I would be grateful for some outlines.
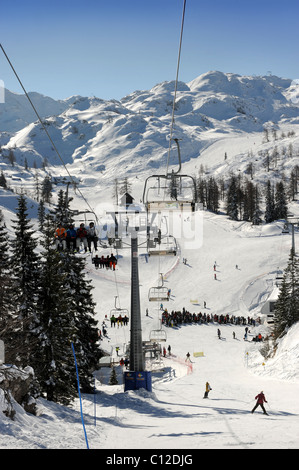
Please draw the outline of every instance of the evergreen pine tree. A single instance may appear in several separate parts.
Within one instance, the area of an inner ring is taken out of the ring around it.
[[[12,253],[11,260],[11,267],[13,274],[13,279],[12,283],[13,293],[12,300],[16,314],[15,321],[15,327],[13,331],[14,339],[11,343],[11,348],[15,353],[15,360],[12,360],[13,363],[22,366],[28,365],[30,361],[31,351],[35,344],[33,331],[34,327],[39,285],[39,257],[36,251],[37,243],[33,236],[34,232],[28,216],[25,196],[21,194],[18,199],[18,206],[16,214],[18,220],[14,220],[15,238],[11,243],[11,249]]]
[[[235,176],[232,176],[227,190],[226,211],[227,215],[233,220],[238,220],[238,191],[237,180]]]
[[[5,176],[3,172],[3,171],[2,169],[0,176],[0,186],[4,188],[5,189],[7,189],[7,182]]]
[[[34,369],[42,391],[48,400],[68,405],[77,394],[75,365],[71,346],[76,330],[72,305],[72,295],[66,282],[65,267],[60,255],[56,250],[53,240],[53,220],[47,214],[43,233],[44,237],[42,244],[43,248],[40,281],[39,299],[37,315],[36,333],[39,339],[38,346],[32,355],[31,365]]]
[[[196,183],[197,190],[198,202],[200,203],[204,206],[202,207],[206,207],[206,182],[202,177],[198,177]]]
[[[49,203],[51,203],[50,202],[52,195],[52,186],[51,177],[47,176],[46,176],[43,181],[42,186],[42,197],[44,202]]]
[[[3,215],[0,210],[0,313],[0,338],[5,342],[6,352],[6,358],[10,363],[10,354],[11,334],[13,322],[12,320],[14,316],[13,314],[14,310],[12,302],[12,275],[10,259],[8,251],[9,242]]]
[[[56,223],[61,223],[65,228],[71,221],[70,210],[69,205],[72,199],[68,199],[68,192],[63,192],[65,191],[61,190],[58,193],[58,199],[57,203],[53,209],[51,210],[51,214],[54,215],[54,216]]]
[[[252,222],[253,225],[258,225],[262,223],[262,219],[261,218],[262,212],[260,209],[260,194],[259,189],[257,184],[255,187],[255,204]]]
[[[265,219],[266,223],[270,223],[274,221],[275,219],[275,208],[273,190],[270,180],[268,180],[267,185],[266,192],[266,196],[265,198],[266,202],[265,215]]]
[[[45,217],[45,208],[43,200],[42,199],[39,203],[38,209],[38,213],[39,229],[42,233],[43,230],[43,228]]]
[[[275,201],[275,219],[286,219],[287,217],[287,209],[288,211],[287,205],[285,191],[284,185],[282,181],[281,181],[276,184]]]
[[[284,273],[283,280],[282,282],[278,299],[275,305],[274,320],[274,332],[275,338],[281,337],[286,331],[290,327],[299,320],[299,261],[296,257],[292,248],[290,255],[288,265]]]
[[[109,385],[117,385],[118,383],[118,381],[115,369],[113,366],[112,368],[109,381]]]
[[[217,183],[213,177],[210,177],[206,186],[207,186],[207,209],[213,212],[217,213],[219,209],[219,191]]]
[[[97,326],[97,322],[94,317],[95,313],[95,303],[92,297],[92,289],[91,282],[85,278],[85,260],[77,257],[70,253],[61,254],[62,257],[63,269],[65,277],[65,287],[72,293],[69,306],[73,316],[72,321],[75,327],[73,344],[75,348],[78,367],[80,386],[84,392],[91,392],[93,385],[93,372],[98,366],[98,361],[103,354],[99,345],[99,339]]]
[[[298,169],[299,169],[298,165],[296,165],[291,172],[290,177],[288,189],[288,196],[290,200],[294,201],[298,192],[298,177],[299,173]]]
[[[245,185],[244,196],[243,216],[243,220],[252,222],[255,210],[255,189],[253,184],[251,181],[247,181]]]
[[[125,177],[121,185],[120,189],[120,193],[122,194],[129,193],[131,191],[131,187],[132,187],[130,182],[129,181],[127,177]]]

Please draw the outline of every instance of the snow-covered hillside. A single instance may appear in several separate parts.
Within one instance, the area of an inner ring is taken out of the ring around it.
[[[170,124],[173,100],[174,82],[164,82],[147,91],[137,91],[119,101],[115,100],[106,101],[96,98],[73,97],[59,102],[34,94],[31,99],[43,118],[48,131],[65,163],[69,165],[73,173],[84,178],[99,171],[105,185],[114,179],[116,165],[120,174],[132,177],[141,174],[145,176],[165,166],[169,143]],[[218,163],[224,164],[225,138],[237,137],[235,151],[229,157],[237,157],[240,164],[252,151],[255,161],[259,150],[273,149],[273,143],[262,146],[264,128],[276,129],[279,134],[299,125],[299,107],[291,101],[291,80],[271,76],[263,77],[246,77],[218,72],[209,72],[198,77],[187,84],[179,81],[175,114],[175,136],[181,140],[181,154],[183,162],[202,163],[209,166],[203,155],[212,144],[217,144],[211,150]],[[23,166],[26,158],[29,168],[40,167],[46,158],[52,173],[56,170],[50,166],[62,165],[39,122],[32,114],[32,110],[23,104],[26,98],[7,92],[7,103],[0,104],[0,139],[2,137],[2,156],[7,156],[10,149],[14,151],[15,160]],[[287,146],[294,141],[287,137],[279,141],[276,145]],[[171,165],[178,165],[175,151],[170,160]],[[14,134],[8,137],[4,130]],[[23,119],[16,127],[21,114]],[[240,146],[239,138],[244,140]],[[248,145],[243,146],[248,138]],[[217,145],[222,149],[220,154]]]
[[[178,249],[176,256],[147,256],[144,245],[139,247],[139,272],[143,339],[148,340],[152,331],[160,327],[160,304],[148,300],[149,288],[156,286],[161,272],[171,293],[167,307],[169,311],[186,309],[192,313],[223,314],[261,319],[261,324],[250,325],[248,336],[244,341],[245,326],[229,324],[183,324],[178,327],[163,327],[167,337],[165,346],[171,345],[172,355],[147,365],[152,371],[153,391],[124,392],[121,366],[117,366],[119,385],[108,385],[110,369],[103,368],[95,372],[96,396],[84,395],[82,405],[87,438],[83,432],[79,399],[69,408],[39,399],[39,417],[30,416],[18,406],[15,421],[0,415],[1,448],[22,448],[79,449],[88,448],[109,450],[120,449],[183,449],[185,455],[195,449],[222,449],[298,448],[299,328],[296,324],[280,342],[275,356],[265,361],[262,349],[264,344],[251,341],[259,333],[267,337],[271,332],[260,311],[274,287],[277,269],[285,269],[291,246],[291,235],[282,233],[283,221],[253,226],[247,222],[230,220],[224,215],[201,211],[196,243],[192,245],[183,230],[177,237]],[[186,84],[179,83],[175,129],[182,142],[183,173],[197,175],[201,171],[216,178],[239,172],[243,174],[251,161],[255,164],[254,182],[264,182],[269,178],[278,179],[298,164],[299,108],[289,100],[290,80],[273,77],[246,77],[211,71]],[[62,111],[58,109],[46,117],[47,127],[71,174],[80,178],[80,188],[101,221],[106,221],[106,211],[112,207],[112,186],[114,178],[129,177],[135,202],[140,202],[146,177],[165,170],[174,83],[164,82],[147,91],[137,91],[119,101],[78,97]],[[120,346],[119,358],[130,339],[130,327],[111,327],[107,319],[117,297],[122,307],[130,310],[130,249],[118,249],[119,258],[116,272],[96,269],[86,254],[86,272],[93,282],[99,328],[106,320],[108,335],[102,342],[103,348],[117,361],[115,346]],[[46,156],[49,163],[48,172],[55,176],[67,174],[38,123],[26,119],[29,124],[17,130],[9,129],[9,140],[2,147],[1,166],[11,187],[32,191],[35,171],[22,168],[24,161],[41,163]],[[9,231],[16,206],[15,194],[2,190],[0,203]],[[270,173],[264,167],[262,153],[278,146],[281,157]],[[258,408],[252,416],[255,397],[263,389],[269,416],[263,416]],[[86,204],[79,194],[72,192],[72,208],[86,210]],[[263,126],[277,130],[278,139],[265,142]],[[4,154],[12,148],[17,159],[13,168]],[[37,204],[29,199],[30,215],[34,220],[37,213]],[[203,399],[206,380],[213,386],[208,399]],[[290,155],[282,152],[291,144],[294,152]],[[293,201],[291,211],[298,214],[298,203]],[[191,363],[185,361],[187,351],[191,354]],[[191,223],[187,216],[181,227]],[[47,173],[38,169],[41,178]],[[221,340],[217,336],[218,327],[221,331]],[[101,249],[99,255],[106,254],[107,250]]]

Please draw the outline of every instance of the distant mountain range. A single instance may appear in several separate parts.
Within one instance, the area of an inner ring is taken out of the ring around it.
[[[73,166],[82,165],[94,172],[99,171],[109,178],[113,177],[117,165],[125,175],[138,171],[152,171],[164,165],[169,145],[169,135],[175,83],[171,81],[158,84],[150,90],[137,91],[119,100],[104,100],[94,97],[73,96],[64,100],[55,100],[37,93],[30,93],[30,97],[48,130],[65,163]],[[292,81],[274,76],[243,76],[215,71],[206,73],[187,83],[179,82],[175,110],[175,136],[181,139],[182,155],[183,162],[198,157],[209,142],[223,136],[262,132],[265,127],[278,128],[282,125],[299,125],[299,106],[292,101]],[[2,162],[6,163],[9,150],[13,151],[16,164],[41,167],[45,161],[50,165],[62,165],[59,160],[25,95],[19,95],[6,90],[5,95],[5,103],[0,103],[0,142],[2,150]],[[169,162],[175,164],[175,160]]]

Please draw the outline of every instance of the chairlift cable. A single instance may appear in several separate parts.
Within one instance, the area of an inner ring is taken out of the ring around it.
[[[76,184],[72,176],[66,166],[55,144],[41,118],[33,103],[28,94],[23,84],[11,62],[1,43],[0,42],[0,46],[3,52],[3,53],[7,60],[20,85],[23,90],[39,121],[42,127],[50,141],[55,151],[63,165],[71,180],[73,185],[75,185]],[[96,220],[98,220],[98,219],[94,211],[81,191],[77,186],[78,191],[91,211],[95,216]]]
[[[169,162],[170,158],[170,154],[172,139],[174,123],[174,118],[176,99],[178,80],[179,70],[181,51],[183,32],[185,14],[186,0],[184,0],[182,17],[181,28],[179,46],[178,58],[177,63],[177,67],[175,83],[175,88],[174,95],[172,112],[171,125],[170,134],[169,145],[167,163],[166,175],[168,174]]]

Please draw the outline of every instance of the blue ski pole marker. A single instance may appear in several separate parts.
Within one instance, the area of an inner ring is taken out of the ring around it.
[[[88,441],[85,427],[84,422],[82,406],[82,402],[80,390],[79,377],[77,363],[76,358],[75,351],[73,343],[71,343],[74,357],[76,370],[77,381],[79,398],[80,402],[80,410],[82,423],[85,437],[87,448],[88,450],[89,448]]]

